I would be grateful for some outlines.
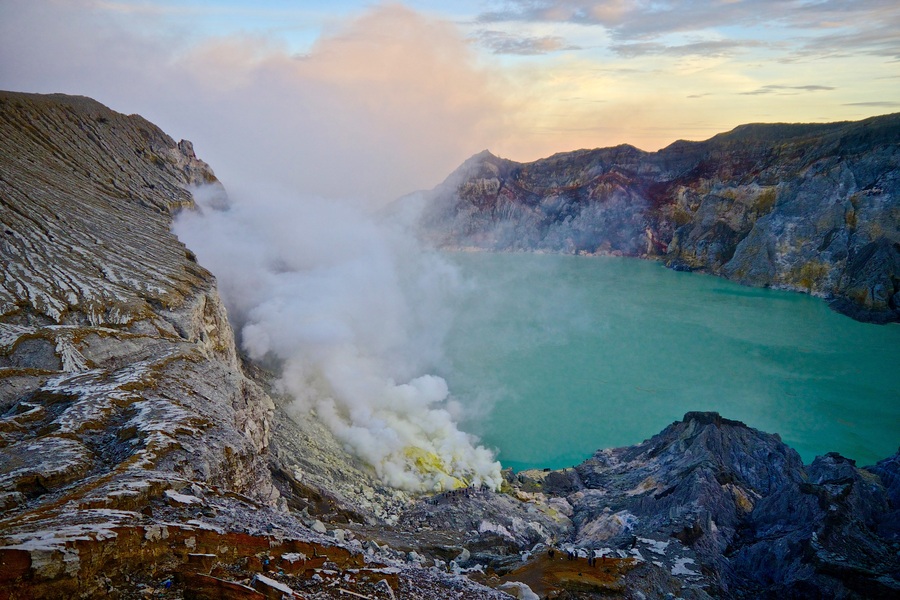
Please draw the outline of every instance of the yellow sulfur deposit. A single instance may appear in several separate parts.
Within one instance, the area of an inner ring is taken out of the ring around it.
[[[455,489],[464,488],[469,486],[469,482],[462,478],[452,475],[449,468],[443,459],[433,452],[427,451],[418,447],[408,446],[403,451],[405,457],[409,459],[422,474],[434,474],[439,473],[445,475],[442,479],[442,487],[446,489]]]

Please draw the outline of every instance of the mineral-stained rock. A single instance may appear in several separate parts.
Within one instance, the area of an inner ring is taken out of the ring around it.
[[[184,599],[189,600],[263,600],[267,597],[262,593],[249,586],[202,574],[197,573],[189,575],[185,579]]]
[[[859,121],[817,125],[745,125],[702,142],[679,141],[653,154],[628,146],[562,153],[530,163],[516,163],[485,152],[471,157],[439,187],[425,194],[422,225],[426,235],[442,246],[505,250],[537,250],[570,253],[604,253],[660,259],[675,268],[703,270],[750,285],[792,289],[833,299],[835,308],[857,319],[882,322],[900,319],[900,161],[900,115],[896,114]]]

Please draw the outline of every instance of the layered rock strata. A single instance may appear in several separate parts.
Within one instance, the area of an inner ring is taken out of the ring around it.
[[[747,124],[702,142],[679,141],[655,153],[627,146],[562,153],[527,164],[499,158],[485,151],[469,159],[441,185],[424,195],[423,231],[439,245],[507,251],[532,250],[572,253],[608,253],[662,260],[676,269],[699,269],[749,285],[791,289],[831,299],[835,308],[855,318],[878,322],[897,321],[900,314],[900,117],[896,114],[859,121],[817,125]]]

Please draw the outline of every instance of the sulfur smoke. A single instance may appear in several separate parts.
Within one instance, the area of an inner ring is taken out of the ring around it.
[[[400,224],[387,222],[350,203],[299,197],[280,190],[254,188],[252,192],[236,191],[226,205],[216,188],[194,190],[201,211],[181,213],[175,224],[175,232],[197,254],[199,262],[214,272],[243,349],[253,359],[277,364],[281,371],[280,387],[293,398],[288,411],[296,414],[314,412],[347,448],[371,465],[385,484],[410,491],[450,489],[466,484],[500,486],[500,466],[492,454],[454,424],[460,410],[443,378],[430,374],[441,363],[443,338],[452,318],[452,300],[461,285],[456,270],[438,255],[421,248]]]
[[[453,424],[460,415],[442,379],[431,375],[441,363],[441,340],[450,319],[448,298],[455,294],[455,273],[439,258],[420,249],[397,227],[388,225],[353,204],[315,198],[364,198],[371,204],[388,201],[412,190],[431,186],[476,149],[489,146],[503,130],[508,107],[496,74],[478,67],[467,41],[454,25],[396,4],[380,4],[335,23],[299,54],[274,35],[206,35],[122,6],[88,0],[30,0],[4,3],[0,22],[0,83],[5,89],[89,95],[125,113],[138,113],[177,138],[192,139],[199,155],[213,166],[231,194],[231,205],[217,207],[211,198],[202,199],[203,214],[182,214],[176,231],[217,278],[244,351],[281,369],[284,391],[294,397],[295,413],[314,411],[350,449],[373,465],[387,484],[413,490],[455,486],[465,481],[499,484],[498,467],[491,454]]]

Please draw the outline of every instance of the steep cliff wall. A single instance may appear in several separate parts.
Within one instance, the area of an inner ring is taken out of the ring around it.
[[[663,260],[673,268],[705,270],[753,286],[769,286],[801,291],[832,299],[834,307],[856,318],[881,322],[900,319],[900,115],[889,115],[858,122],[817,125],[746,125],[703,142],[678,142],[653,154],[628,146],[564,153],[523,165],[484,152],[471,158],[427,196],[422,224],[428,236],[441,245],[496,250],[541,250],[570,253],[612,253]]]
[[[128,463],[133,469],[163,464],[188,478],[198,473],[213,483],[266,495],[265,467],[257,456],[267,445],[267,429],[273,407],[263,394],[242,378],[231,332],[212,277],[169,231],[172,212],[193,205],[187,186],[216,181],[211,169],[195,157],[189,142],[177,143],[140,117],[119,115],[86,98],[29,96],[6,93],[0,100],[3,134],[0,149],[0,200],[3,230],[0,246],[4,267],[0,296],[4,378],[0,402],[9,415],[5,449],[41,443],[39,458],[54,458],[57,445],[73,460],[58,465],[60,482],[90,473],[106,473]],[[8,499],[43,495],[55,491],[52,483],[24,482],[45,469],[33,463],[26,469],[7,470],[4,479]],[[116,422],[130,434],[109,440],[91,434]],[[44,422],[44,435],[35,436],[20,424]],[[207,429],[205,453],[193,452],[199,432]],[[213,372],[230,385],[213,386]]]
[[[64,557],[73,543],[130,522],[155,497],[164,497],[196,482],[249,495],[266,504],[277,498],[264,457],[274,405],[260,388],[242,376],[232,334],[213,278],[169,231],[173,211],[194,205],[187,186],[217,181],[208,166],[195,157],[189,141],[177,143],[141,117],[120,115],[87,98],[4,93],[0,98],[0,201],[2,276],[0,283],[0,446],[0,529],[6,547],[40,550],[53,571],[51,556]],[[76,575],[83,566],[76,554],[64,567]]]

